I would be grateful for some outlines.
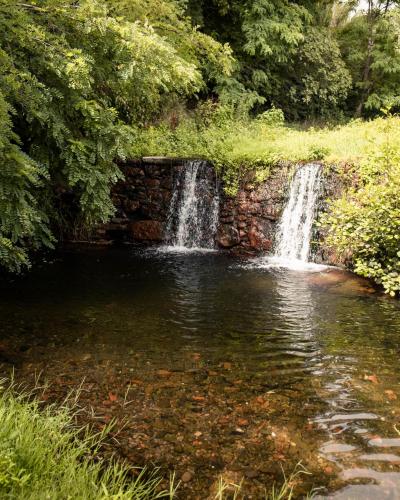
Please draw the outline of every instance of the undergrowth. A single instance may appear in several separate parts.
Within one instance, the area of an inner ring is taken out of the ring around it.
[[[382,123],[373,145],[351,173],[355,181],[355,186],[345,191],[340,199],[331,202],[329,212],[321,219],[328,233],[327,243],[348,262],[349,266],[359,275],[371,279],[383,288],[385,292],[394,297],[400,293],[400,136],[398,128],[399,118],[390,118]]]

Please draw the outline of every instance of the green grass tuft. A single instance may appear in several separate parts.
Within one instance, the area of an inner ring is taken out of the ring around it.
[[[57,408],[53,406],[41,407],[39,402],[25,395],[16,395],[12,389],[0,387],[0,498],[5,499],[37,500],[42,499],[56,500],[63,499],[86,500],[113,499],[117,500],[132,499],[138,500],[173,497],[173,486],[170,493],[160,491],[160,481],[155,472],[147,474],[144,470],[135,480],[130,477],[128,468],[115,462],[106,461],[101,458],[99,447],[105,434],[92,435],[87,428],[81,429],[76,428],[71,410],[65,407]]]

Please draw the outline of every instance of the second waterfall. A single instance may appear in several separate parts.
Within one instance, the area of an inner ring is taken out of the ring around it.
[[[215,249],[215,236],[217,231],[219,211],[219,194],[218,181],[214,170],[206,161],[187,161],[182,170],[178,172],[176,179],[167,222],[166,235],[169,245],[176,249]]]
[[[308,263],[310,256],[310,252],[313,224],[315,219],[318,199],[320,194],[321,184],[321,166],[318,164],[309,163],[297,169],[291,184],[288,202],[284,210],[278,230],[276,243],[275,258],[289,265],[292,263]]]

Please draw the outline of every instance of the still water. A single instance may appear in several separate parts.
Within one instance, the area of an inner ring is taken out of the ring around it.
[[[36,269],[30,275],[0,284],[0,369],[5,376],[14,368],[16,380],[32,386],[37,375],[51,384],[44,397],[59,402],[69,391],[81,385],[80,402],[86,420],[100,427],[115,417],[121,424],[109,446],[121,456],[136,464],[152,463],[183,477],[179,498],[212,498],[215,485],[221,475],[228,482],[243,482],[242,491],[246,498],[263,498],[265,489],[282,480],[282,469],[289,474],[300,461],[311,474],[299,477],[296,492],[298,499],[312,490],[321,498],[356,499],[400,499],[400,433],[400,371],[400,303],[373,292],[366,284],[349,275],[332,270],[309,272],[277,269],[211,252],[197,253],[164,253],[150,250],[112,249],[76,251],[64,254],[54,262]]]

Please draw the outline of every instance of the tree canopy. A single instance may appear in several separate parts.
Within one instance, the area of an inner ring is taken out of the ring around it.
[[[273,105],[284,110],[289,119],[305,119],[326,116],[327,110],[333,118],[339,114],[361,116],[364,112],[368,115],[375,113],[385,104],[398,104],[400,78],[398,67],[400,60],[399,37],[399,1],[369,0],[367,9],[361,9],[360,2],[352,0],[283,0],[187,0],[187,11],[192,17],[194,23],[200,25],[202,30],[222,42],[230,44],[238,62],[235,77],[245,88],[254,91],[259,98],[252,100],[267,108]]]
[[[229,74],[231,62],[230,50],[192,28],[172,3],[152,1],[151,12],[157,12],[156,27],[150,24],[145,14],[146,2],[104,2],[96,0],[48,0],[23,2],[0,0],[0,173],[0,264],[16,270],[28,263],[27,248],[36,248],[42,245],[51,246],[54,240],[50,227],[65,224],[65,212],[59,207],[67,193],[70,205],[76,207],[75,220],[89,227],[108,218],[114,212],[110,197],[110,187],[121,175],[114,161],[125,156],[130,145],[135,139],[135,129],[153,118],[174,98],[183,98],[201,90],[213,73]],[[172,32],[169,36],[162,36],[163,31]],[[157,10],[157,4],[161,4],[164,10]]]

